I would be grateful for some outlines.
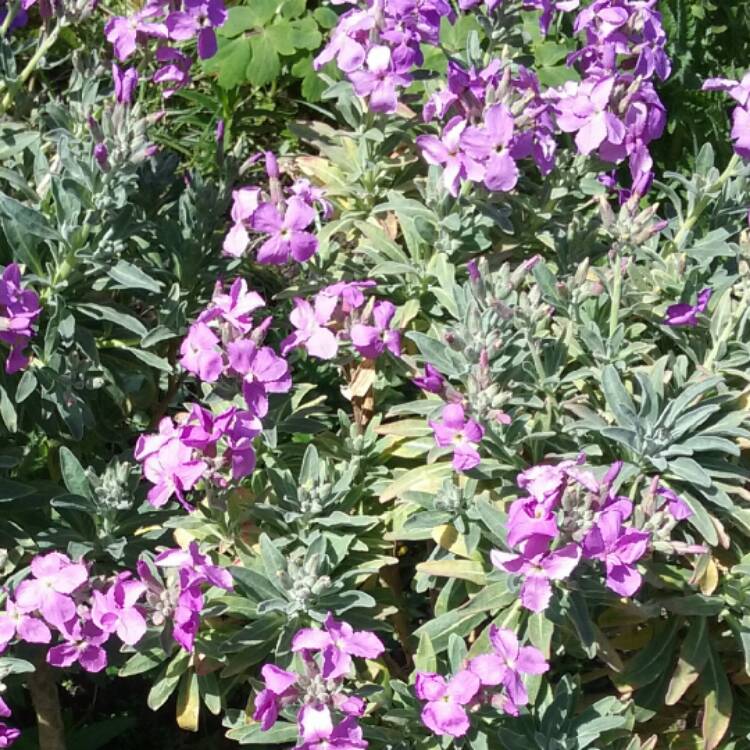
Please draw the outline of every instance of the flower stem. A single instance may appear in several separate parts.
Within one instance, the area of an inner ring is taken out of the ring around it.
[[[58,23],[42,41],[35,53],[29,61],[18,77],[13,89],[8,90],[0,103],[0,113],[5,112],[12,104],[15,97],[15,93],[31,76],[39,63],[56,41],[61,30],[61,25]],[[5,87],[0,86],[0,92]]]
[[[609,336],[610,340],[614,336],[619,322],[619,316],[622,288],[622,260],[618,251],[614,258],[613,280],[610,303]]]
[[[57,687],[52,670],[43,659],[37,659],[35,665],[36,669],[34,673],[30,674],[27,682],[36,716],[38,728],[39,750],[66,750],[64,726]]]

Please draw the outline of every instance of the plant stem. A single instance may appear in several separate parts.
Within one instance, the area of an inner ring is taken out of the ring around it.
[[[618,251],[614,258],[613,281],[610,304],[609,335],[610,340],[615,335],[619,321],[619,313],[621,300],[622,284],[622,259]]]
[[[47,37],[43,39],[37,50],[20,74],[16,83],[15,90],[24,84],[32,75],[40,61],[46,54],[56,41],[61,30],[61,24],[56,24]],[[15,94],[14,90],[8,90],[0,103],[0,113],[5,112],[10,107],[14,100]],[[0,86],[0,91],[5,87]]]
[[[39,750],[66,750],[64,726],[57,687],[52,670],[43,659],[38,659],[35,664],[36,668],[35,672],[30,675],[27,683],[36,715],[39,737]]]
[[[716,191],[720,190],[729,179],[734,176],[735,172],[741,161],[738,155],[734,154],[727,165],[724,171],[717,179],[714,183],[705,190],[701,198],[697,201],[690,214],[685,220],[672,241],[668,247],[669,252],[678,251],[689,234],[705,210],[715,198]]]
[[[20,2],[17,0],[8,8],[6,16],[0,28],[0,38],[5,38],[12,22],[16,17],[20,8]]]

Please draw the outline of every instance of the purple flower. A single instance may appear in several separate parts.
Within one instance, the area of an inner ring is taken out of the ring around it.
[[[190,326],[188,333],[181,345],[180,352],[181,356],[180,363],[183,368],[199,377],[203,382],[216,382],[222,374],[224,369],[223,351],[219,339],[206,324],[199,321]]]
[[[244,397],[249,410],[254,416],[262,418],[266,416],[269,406],[268,393],[287,393],[291,387],[291,378],[287,361],[275,353],[271,347],[259,347],[250,339],[238,339],[227,346],[230,368],[243,378],[242,388]]]
[[[464,407],[458,403],[451,403],[444,407],[441,414],[441,421],[430,420],[429,423],[435,433],[435,441],[439,447],[449,447],[453,449],[453,466],[455,470],[460,472],[467,471],[477,466],[480,462],[480,457],[477,446],[484,436],[484,428],[474,420],[465,418]]]
[[[373,309],[373,318],[374,326],[357,323],[353,325],[350,331],[350,335],[353,346],[364,357],[374,359],[381,355],[387,350],[397,357],[401,355],[400,338],[400,332],[391,328],[391,323],[396,311],[395,305],[388,301],[381,301],[376,303]]]
[[[256,695],[253,719],[260,722],[262,731],[267,731],[275,724],[281,707],[287,703],[295,700],[298,696],[298,690],[295,686],[299,678],[296,673],[283,670],[274,665],[266,664],[261,670],[265,683],[265,688]]]
[[[132,579],[128,571],[117,576],[106,592],[94,590],[92,596],[91,618],[95,626],[106,633],[116,633],[119,639],[124,643],[131,646],[136,644],[143,637],[147,628],[146,621],[140,609],[136,604],[138,600],[146,590],[146,586],[142,582]]]
[[[0,748],[10,748],[20,736],[20,731],[16,728],[9,726],[3,722],[0,722]]]
[[[315,220],[315,211],[301,199],[297,197],[291,197],[288,201],[283,215],[276,206],[270,203],[262,203],[254,213],[251,222],[253,229],[271,235],[258,250],[257,257],[258,262],[281,265],[293,259],[301,264],[317,252],[318,242],[314,234],[305,231]]]
[[[553,593],[550,581],[568,578],[580,561],[581,553],[580,547],[573,543],[551,552],[549,550],[549,538],[542,536],[528,538],[522,545],[520,554],[509,553],[493,550],[491,554],[491,561],[496,567],[509,573],[523,576],[521,591],[521,601],[524,607],[535,612],[540,612],[546,609]]]
[[[115,90],[115,98],[118,103],[123,104],[132,104],[139,80],[137,69],[133,67],[127,68],[124,72],[116,63],[112,63],[112,72]]]
[[[209,469],[204,461],[194,458],[194,450],[180,441],[180,432],[169,417],[165,417],[160,421],[158,434],[140,435],[136,444],[134,455],[136,460],[143,463],[143,475],[154,485],[149,491],[147,496],[150,503],[155,507],[162,507],[175,494],[183,506],[190,509],[183,494],[192,489]]]
[[[622,121],[608,109],[615,82],[613,75],[600,79],[586,79],[579,83],[570,82],[564,86],[556,105],[558,125],[563,132],[576,132],[576,142],[579,152],[587,155],[598,149],[603,143],[620,144],[625,139],[626,129]]]
[[[463,135],[468,123],[461,116],[456,116],[445,125],[441,138],[431,135],[424,135],[416,137],[416,142],[422,152],[423,157],[430,164],[444,167],[443,182],[446,188],[454,197],[458,195],[460,185],[463,179],[480,182],[484,179],[485,171],[482,162],[483,152],[478,152],[467,143]]]
[[[6,603],[6,612],[0,612],[0,654],[15,637],[28,643],[49,643],[52,638],[51,632],[44,620],[23,612],[16,607],[12,600],[8,599]]]
[[[651,534],[633,529],[622,529],[623,516],[616,510],[609,510],[599,514],[597,522],[584,541],[584,554],[587,558],[601,560],[606,564],[606,586],[622,596],[631,596],[641,587],[642,577],[633,564],[647,553]]]
[[[284,339],[281,345],[281,351],[284,355],[293,348],[301,346],[306,350],[308,354],[325,360],[333,359],[338,351],[338,341],[334,333],[327,328],[338,302],[338,298],[322,292],[317,294],[314,300],[314,307],[307,301],[300,298],[293,299],[295,307],[290,316],[290,322],[298,329]]]
[[[528,694],[522,678],[522,674],[541,675],[549,669],[549,665],[540,650],[532,646],[521,647],[515,634],[510,630],[490,625],[489,636],[493,649],[493,653],[481,655],[470,660],[469,668],[480,680],[483,686],[492,687],[502,685],[506,692],[506,697],[502,705],[504,711],[513,715],[518,715],[518,708],[528,703]]]
[[[306,704],[301,710],[298,717],[302,742],[296,746],[298,750],[359,750],[367,747],[368,743],[364,740],[362,731],[353,717],[347,717],[334,727],[328,706],[312,704]]]
[[[434,734],[460,737],[466,734],[470,727],[469,717],[465,707],[474,700],[481,687],[480,679],[470,670],[461,670],[448,681],[439,674],[419,672],[416,677],[415,690],[418,698],[427,702],[422,711],[421,720]]]
[[[214,29],[223,25],[227,18],[227,12],[222,0],[184,0],[184,11],[171,12],[166,19],[166,25],[171,39],[179,41],[191,39],[197,35],[198,39],[198,51],[200,59],[207,59],[213,56],[217,50],[217,41]]]
[[[164,64],[154,73],[152,80],[156,83],[164,83],[168,84],[163,93],[165,98],[169,98],[178,90],[188,85],[191,79],[190,70],[192,63],[191,58],[173,47],[162,46],[156,49],[155,55],[157,62]]]
[[[244,187],[232,192],[233,202],[231,213],[234,223],[224,240],[223,251],[225,255],[238,258],[243,256],[251,240],[246,229],[251,226],[253,215],[260,205],[261,197],[261,189],[257,187]]]
[[[55,552],[51,552],[44,555],[38,555],[31,562],[31,572],[33,577],[25,579],[15,590],[15,603],[21,613],[39,612],[48,623],[59,629],[63,628],[67,622],[74,618],[76,613],[76,606],[71,594],[88,580],[88,570],[83,563],[73,563],[67,555]]]
[[[97,627],[91,620],[80,622],[74,619],[63,626],[60,631],[65,639],[65,643],[53,647],[48,651],[46,659],[50,665],[60,668],[67,668],[78,662],[86,672],[95,673],[102,671],[107,665],[107,657],[102,645],[108,638],[108,634]]]
[[[262,296],[256,292],[248,290],[247,282],[241,278],[237,278],[232,284],[228,294],[224,292],[221,284],[217,283],[211,303],[199,316],[197,321],[207,323],[218,321],[228,324],[231,328],[227,333],[227,337],[233,339],[238,335],[244,335],[253,332],[254,323],[252,315],[256,310],[265,306],[265,302]]]
[[[333,679],[346,675],[351,670],[351,656],[372,659],[378,658],[384,650],[383,644],[375,634],[367,631],[356,631],[347,623],[335,620],[329,612],[324,623],[324,630],[306,628],[299,630],[292,640],[292,651],[297,652],[322,652],[323,663],[322,672],[323,679]]]
[[[514,117],[505,104],[496,104],[489,108],[485,115],[485,122],[482,128],[469,127],[465,132],[464,140],[472,145],[474,153],[484,154],[484,183],[488,190],[506,192],[514,188],[519,178],[519,171],[510,149],[514,133]]]
[[[297,178],[291,186],[290,190],[292,194],[298,197],[311,207],[315,207],[317,205],[321,212],[322,218],[327,220],[331,218],[333,214],[333,206],[329,200],[325,197],[326,192],[323,188],[312,185],[309,180],[302,178]]]
[[[341,304],[341,312],[346,315],[362,306],[365,301],[365,290],[377,286],[375,280],[364,280],[362,281],[353,281],[349,282],[345,281],[337,282],[321,289],[321,293],[339,299]]]
[[[369,97],[369,107],[372,111],[387,113],[395,112],[398,104],[397,93],[397,87],[404,87],[409,85],[410,81],[409,77],[397,72],[393,68],[390,49],[386,46],[380,45],[375,45],[368,51],[366,61],[366,68],[350,72],[349,77],[358,96]]]
[[[128,59],[136,49],[138,41],[147,37],[166,38],[168,33],[165,24],[149,22],[145,19],[152,18],[158,12],[158,8],[152,5],[148,5],[141,10],[127,17],[116,16],[109,19],[104,28],[106,39],[113,45],[116,56],[121,61]]]
[[[224,568],[209,563],[207,556],[200,552],[198,542],[191,542],[186,551],[180,548],[168,549],[156,556],[154,563],[160,567],[175,567],[190,573],[191,584],[202,583],[209,583],[214,586],[228,591],[233,589],[233,582],[230,572]]]
[[[685,326],[695,327],[698,323],[697,315],[704,312],[712,295],[712,290],[709,288],[705,288],[698,293],[696,305],[690,305],[686,303],[680,303],[668,306],[663,324],[674,327]]]
[[[672,489],[664,486],[659,486],[655,493],[664,499],[663,506],[665,506],[674,519],[680,521],[692,516],[693,512],[686,502],[679,497]]]
[[[6,266],[0,279],[0,340],[10,345],[10,352],[5,364],[6,373],[12,374],[24,368],[28,363],[28,357],[22,352],[34,334],[34,325],[41,312],[38,295],[33,291],[22,286],[20,268],[15,262]]]
[[[416,386],[427,392],[437,394],[442,393],[445,387],[446,383],[445,379],[439,371],[431,364],[425,362],[424,369],[424,376],[413,378],[412,381]]]

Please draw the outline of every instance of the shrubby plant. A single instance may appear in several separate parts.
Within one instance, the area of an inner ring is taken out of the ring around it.
[[[747,85],[735,69],[702,70],[696,90],[727,92],[734,102],[723,133],[735,154],[719,160],[712,144],[680,155],[677,172],[660,163],[673,67],[674,4],[626,0],[384,1],[308,6],[303,2],[184,2],[135,8],[10,2],[2,12],[0,106],[10,115],[0,128],[0,334],[6,365],[1,375],[0,684],[0,746],[77,747],[82,735],[61,710],[73,691],[146,682],[148,707],[156,712],[172,700],[180,729],[203,734],[206,748],[220,742],[311,750],[473,748],[742,748],[748,743],[750,627],[747,598],[747,390],[750,255]],[[100,748],[129,729],[110,717],[86,741]],[[39,727],[29,731],[22,686],[28,689]],[[262,106],[277,101],[278,122]]]

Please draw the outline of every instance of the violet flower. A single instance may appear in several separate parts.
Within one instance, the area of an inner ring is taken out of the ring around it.
[[[477,466],[481,461],[477,446],[484,436],[484,428],[474,420],[466,418],[463,406],[458,403],[451,403],[444,407],[441,414],[441,421],[430,420],[429,423],[435,433],[435,441],[439,447],[449,447],[453,449],[453,468],[460,472],[467,471]]]
[[[368,51],[366,59],[366,67],[360,70],[352,71],[349,75],[358,96],[369,97],[369,107],[371,111],[386,113],[395,113],[398,104],[397,93],[397,87],[409,86],[410,78],[394,70],[389,47],[382,45],[375,45]]]
[[[39,298],[35,292],[22,286],[20,267],[15,262],[6,266],[0,279],[0,340],[10,345],[10,352],[5,364],[5,371],[10,374],[17,372],[28,364],[28,357],[22,352],[34,334],[34,326],[41,312]]]
[[[116,63],[112,63],[112,74],[114,82],[114,86],[115,100],[120,104],[128,105],[133,102],[135,92],[138,86],[139,78],[137,69],[133,67],[128,68],[123,71]]]
[[[528,703],[528,694],[521,675],[539,675],[548,671],[549,665],[540,650],[533,646],[521,646],[515,634],[510,629],[500,628],[493,624],[488,632],[493,652],[475,657],[470,660],[468,667],[480,680],[483,686],[493,687],[503,685],[506,695],[502,703],[503,710],[512,715],[518,715],[518,709]]]
[[[641,587],[642,579],[634,564],[647,553],[651,537],[649,533],[632,529],[622,529],[622,516],[616,509],[601,513],[595,526],[585,538],[583,549],[586,558],[604,561],[606,570],[606,586],[622,596],[631,596]]]
[[[101,630],[90,620],[80,622],[75,619],[61,627],[61,633],[65,639],[64,643],[54,646],[47,653],[46,661],[52,666],[63,668],[70,667],[77,662],[86,672],[95,673],[102,671],[107,665],[107,655],[102,645],[108,639],[109,634]]]
[[[375,304],[372,314],[374,325],[365,325],[361,323],[356,323],[351,327],[350,336],[354,348],[364,357],[374,359],[388,351],[396,357],[400,357],[401,352],[400,335],[398,331],[391,328],[391,324],[397,308],[389,301],[380,301]]]
[[[482,162],[483,152],[471,148],[471,144],[467,144],[463,135],[468,123],[461,116],[456,116],[447,123],[440,138],[433,135],[424,135],[416,137],[416,142],[420,149],[425,160],[430,164],[444,167],[442,180],[444,185],[451,195],[457,197],[462,180],[481,182],[486,174]]]
[[[546,536],[528,538],[523,544],[519,554],[509,553],[496,550],[491,551],[491,560],[494,566],[509,573],[524,576],[521,588],[521,601],[524,607],[534,612],[541,612],[548,607],[552,594],[551,582],[568,578],[580,561],[581,553],[580,547],[573,543],[553,551],[549,551],[549,540]]]
[[[290,197],[282,214],[277,206],[270,203],[262,203],[252,216],[251,224],[254,230],[271,235],[258,250],[257,261],[263,263],[281,265],[293,260],[301,263],[309,259],[317,251],[318,241],[315,235],[305,230],[315,221],[315,211],[300,198]]]
[[[324,622],[324,630],[306,628],[299,630],[292,640],[292,651],[322,652],[323,661],[322,672],[323,679],[334,679],[348,674],[351,668],[352,656],[370,659],[377,659],[384,650],[384,646],[378,637],[373,633],[365,631],[356,631],[347,623],[335,620],[329,612]]]
[[[162,46],[156,49],[155,58],[162,66],[154,73],[152,80],[156,83],[166,83],[163,93],[165,98],[169,98],[178,90],[188,85],[191,79],[190,70],[192,63],[191,58],[173,47]]]
[[[296,673],[283,670],[274,665],[267,664],[262,667],[261,672],[265,681],[265,688],[256,695],[253,719],[259,722],[263,731],[270,729],[276,722],[281,707],[287,703],[292,702],[298,697],[298,691],[295,686],[299,678]]]
[[[120,61],[126,61],[136,49],[139,39],[147,37],[166,38],[168,33],[165,25],[161,23],[150,22],[146,20],[155,16],[159,9],[154,5],[146,5],[143,9],[127,17],[114,16],[108,20],[104,27],[105,37],[113,46],[115,54]]]
[[[239,339],[227,345],[230,369],[243,378],[242,389],[246,404],[253,416],[262,418],[267,415],[269,406],[268,393],[287,393],[291,387],[291,379],[288,362],[282,357],[276,354],[270,346],[259,347],[250,339]]]
[[[301,709],[298,719],[301,728],[302,742],[296,746],[296,750],[358,750],[367,748],[368,744],[363,738],[363,732],[353,717],[347,717],[334,727],[327,707],[307,704]]]
[[[20,736],[21,732],[16,728],[9,726],[3,722],[0,722],[0,748],[8,748],[12,746]]]
[[[146,590],[146,586],[142,582],[132,579],[128,571],[117,576],[106,592],[94,590],[92,596],[91,618],[95,626],[106,633],[116,633],[119,639],[124,643],[131,646],[140,641],[147,629],[146,621],[137,604],[138,600]]]
[[[425,363],[424,368],[424,375],[412,379],[412,383],[426,392],[436,394],[442,393],[446,384],[446,380],[438,370],[434,366],[429,363]]]
[[[515,127],[513,115],[505,104],[495,104],[486,111],[484,124],[482,128],[470,127],[464,132],[464,141],[472,145],[473,153],[484,154],[484,183],[489,191],[511,191],[518,183],[519,171],[511,151]]]
[[[213,57],[217,50],[217,41],[214,29],[223,25],[227,18],[227,12],[222,0],[184,0],[184,11],[175,11],[170,13],[165,22],[171,39],[179,41],[191,39],[197,35],[198,41],[197,45],[199,57],[204,60]]]
[[[686,502],[679,497],[672,489],[664,486],[659,486],[656,491],[657,495],[661,496],[664,500],[662,505],[666,507],[675,520],[684,520],[692,516],[693,512]]]
[[[0,613],[0,654],[16,636],[21,641],[38,644],[51,642],[52,636],[51,632],[44,620],[21,611],[9,597],[6,601],[6,610]]]
[[[222,375],[224,368],[224,358],[220,340],[205,323],[199,321],[192,324],[180,347],[180,364],[186,370],[192,373],[205,382],[216,382]]]
[[[697,294],[697,305],[692,305],[685,303],[679,303],[671,305],[667,309],[663,324],[673,327],[686,326],[693,327],[697,326],[698,322],[697,316],[706,310],[713,291],[709,288],[705,288]]]
[[[234,223],[224,239],[223,248],[224,255],[239,258],[243,256],[250,242],[250,238],[247,229],[252,226],[252,220],[255,212],[261,204],[261,188],[253,186],[241,188],[232,192],[233,202],[231,214]]]
[[[415,690],[418,698],[427,702],[421,713],[422,722],[435,734],[456,737],[464,736],[470,728],[470,721],[466,708],[475,698],[481,687],[480,679],[471,671],[464,669],[457,673],[448,682],[440,674],[417,672]]]
[[[314,306],[304,299],[294,298],[295,309],[290,314],[290,322],[297,329],[281,342],[281,354],[286,355],[291,349],[302,346],[310,356],[314,356],[326,360],[334,359],[338,351],[338,341],[334,333],[327,327],[338,303],[338,299],[323,292],[315,295]]]
[[[39,612],[48,623],[59,629],[64,628],[65,624],[74,618],[76,613],[76,606],[71,594],[88,580],[88,570],[83,563],[73,563],[67,555],[55,551],[34,557],[30,565],[32,576],[21,582],[15,591],[15,603],[18,610],[23,613]]]

